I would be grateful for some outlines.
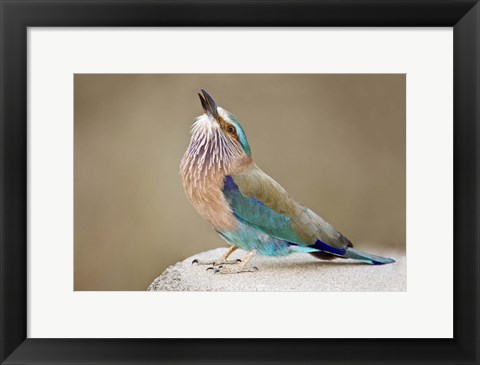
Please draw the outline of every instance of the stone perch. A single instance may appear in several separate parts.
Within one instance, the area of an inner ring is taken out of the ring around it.
[[[346,259],[337,259],[330,261],[319,260],[307,254],[293,254],[282,257],[274,257],[256,256],[249,264],[259,267],[259,271],[234,274],[214,274],[212,270],[205,270],[209,266],[192,264],[192,260],[214,260],[220,258],[227,249],[219,248],[192,256],[167,268],[160,276],[156,278],[148,288],[148,291],[299,291],[319,291],[323,292],[342,291],[352,292],[397,291],[406,291],[406,256],[402,253],[390,253],[391,257],[395,258],[396,262],[392,264],[382,265],[369,265]],[[232,254],[229,259],[242,258],[246,253],[239,249]]]

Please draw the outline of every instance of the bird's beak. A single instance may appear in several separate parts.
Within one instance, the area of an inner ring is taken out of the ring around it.
[[[206,113],[211,116],[216,120],[219,121],[220,118],[218,112],[217,107],[212,97],[203,89],[201,89],[203,96],[200,93],[198,94],[203,108]]]

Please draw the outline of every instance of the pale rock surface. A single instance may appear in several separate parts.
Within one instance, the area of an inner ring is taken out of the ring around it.
[[[249,292],[258,291],[295,291],[306,292],[310,291],[321,292],[344,291],[350,292],[407,291],[406,268],[406,258],[403,253],[393,252],[386,256],[392,257],[397,261],[393,264],[381,265],[368,265],[351,260],[337,259],[330,261],[322,261],[308,254],[293,254],[283,257],[271,257],[257,256],[251,261],[251,265],[258,267],[259,271],[236,274],[214,274],[213,270],[205,270],[209,266],[192,264],[192,260],[218,260],[227,248],[219,248],[192,256],[167,268],[149,287],[148,291],[245,291]],[[241,258],[247,253],[239,249],[228,258]]]

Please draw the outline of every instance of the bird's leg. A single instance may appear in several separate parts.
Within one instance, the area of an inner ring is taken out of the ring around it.
[[[254,250],[249,251],[242,261],[234,265],[226,267],[227,266],[219,266],[214,270],[214,274],[218,272],[224,274],[232,274],[244,272],[251,272],[258,271],[258,268],[254,266],[250,267],[246,267],[246,265],[249,261],[252,257],[253,258],[256,253],[256,249],[252,249]]]
[[[232,264],[236,264],[242,261],[239,259],[231,260],[227,260],[227,258],[239,247],[235,246],[230,246],[230,247],[224,254],[220,259],[212,261],[210,260],[205,261],[201,260],[200,261],[196,259],[192,261],[192,264],[205,265],[211,265],[215,266],[217,265]],[[212,268],[207,268],[207,270],[210,269],[214,269]]]

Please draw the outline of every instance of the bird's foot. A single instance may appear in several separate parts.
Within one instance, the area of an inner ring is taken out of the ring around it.
[[[193,264],[214,266],[227,265],[238,264],[242,261],[239,259],[234,260],[230,260],[226,259],[238,248],[235,246],[231,246],[224,254],[222,257],[217,260],[202,260],[194,259],[192,262],[192,266]],[[207,268],[208,271],[211,268]]]
[[[247,264],[251,258],[256,254],[256,250],[252,250],[244,257],[243,261],[239,262],[235,265],[227,266],[220,265],[215,267],[210,267],[206,270],[213,270],[213,273],[231,274],[235,274],[245,272],[253,272],[258,271],[258,268],[254,266],[247,266]]]
[[[253,272],[258,271],[257,267],[246,266],[247,262],[256,254],[256,250],[250,250],[243,260],[239,259],[228,260],[229,255],[237,249],[237,247],[232,245],[218,261],[204,260],[193,259],[192,264],[204,265],[208,265],[207,270],[211,270],[215,273],[232,274],[243,272]]]
[[[206,265],[216,267],[214,266],[227,265],[232,265],[240,263],[242,261],[239,259],[230,260],[222,259],[223,258],[216,260],[201,260],[195,259],[192,261],[192,265]],[[207,270],[209,269],[208,267]]]
[[[236,274],[246,272],[254,272],[258,271],[258,268],[254,266],[247,266],[242,263],[239,264],[230,266],[225,266],[221,265],[214,267],[210,267],[206,269],[208,270],[212,270],[214,274],[218,273],[223,274]]]

